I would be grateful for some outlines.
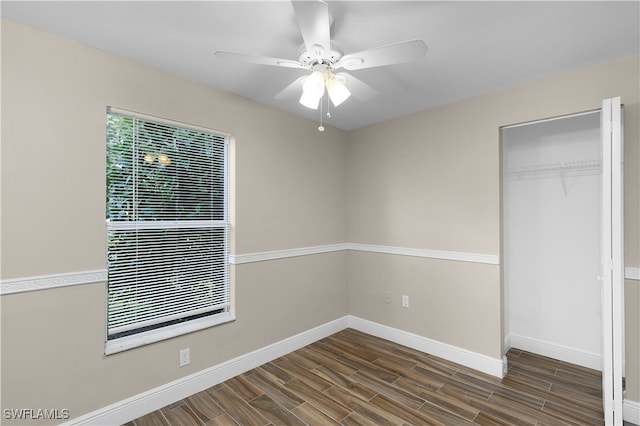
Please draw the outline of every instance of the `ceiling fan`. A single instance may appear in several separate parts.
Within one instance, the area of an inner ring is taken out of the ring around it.
[[[214,52],[219,59],[274,66],[304,69],[312,72],[297,79],[274,97],[283,98],[297,92],[302,88],[302,92],[299,102],[308,108],[317,109],[326,89],[329,97],[334,106],[338,106],[352,94],[359,99],[365,101],[375,97],[378,92],[370,86],[346,72],[336,72],[341,69],[351,71],[419,60],[425,56],[428,48],[422,39],[406,41],[349,54],[345,54],[336,42],[331,39],[330,32],[332,21],[327,3],[323,1],[291,0],[304,43],[299,50],[297,60],[284,59],[250,54],[222,51]]]

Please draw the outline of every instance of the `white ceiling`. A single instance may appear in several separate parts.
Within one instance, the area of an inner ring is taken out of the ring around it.
[[[366,102],[351,98],[334,110],[326,123],[348,130],[467,98],[492,92],[574,69],[640,53],[640,1],[570,1],[566,2],[484,1],[328,1],[333,19],[332,38],[341,45],[346,54],[420,37],[429,47],[426,57],[418,62],[352,71],[353,75],[378,90],[379,96]],[[302,41],[291,3],[287,1],[139,1],[68,1],[2,1],[0,8],[3,17],[95,47],[302,116],[319,120],[319,111],[309,110],[298,103],[297,97],[277,101],[273,97],[299,76],[305,74],[304,70],[223,61],[214,56],[214,51],[223,50],[295,59]]]

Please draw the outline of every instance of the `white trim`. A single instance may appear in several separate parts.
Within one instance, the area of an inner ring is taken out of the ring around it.
[[[233,137],[232,133],[227,132],[186,122],[178,121],[146,114],[117,107],[111,106],[107,106],[107,113],[112,113],[118,115],[137,118],[143,120],[163,124],[170,126],[178,126],[204,133],[213,134],[216,136],[221,136],[227,138]]]
[[[230,264],[240,264],[300,256],[346,250],[351,250],[417,257],[491,264],[499,265],[499,256],[495,255],[471,253],[424,249],[353,243],[340,243],[337,244],[307,247],[234,255],[230,255]]]
[[[437,356],[498,377],[502,377],[503,361],[414,334],[356,317],[347,315],[280,341],[168,383],[68,421],[61,425],[88,425],[123,424],[222,382],[340,331],[349,327]]]
[[[264,261],[347,250],[370,252],[446,260],[499,265],[499,256],[495,255],[445,251],[374,245],[353,243],[341,243],[331,245],[317,246],[235,255],[229,255],[229,263],[233,265]],[[85,271],[69,273],[1,280],[0,285],[0,295],[52,289],[61,287],[107,282],[107,270],[101,270]],[[625,279],[640,281],[640,268],[632,267],[625,267]]]
[[[0,294],[2,295],[41,290],[70,286],[88,284],[102,282],[106,282],[107,278],[107,270],[94,270],[92,271],[87,271],[59,274],[13,279],[9,279],[0,281]]]
[[[502,378],[504,369],[504,359],[494,358],[441,342],[408,332],[353,316],[349,316],[349,327],[417,350],[434,355],[465,366],[497,377]]]
[[[640,425],[640,402],[634,401],[626,399],[623,402],[623,417],[624,421],[629,422],[635,425]]]
[[[287,249],[272,251],[251,253],[234,255],[229,255],[229,264],[241,264],[264,261],[281,259],[300,256],[326,253],[345,250],[348,248],[346,243],[342,243],[338,244],[326,245],[299,248]]]
[[[635,280],[640,281],[640,268],[629,267],[625,267],[625,279],[630,280]]]
[[[510,334],[505,340],[505,348],[515,348],[545,356],[600,371],[602,370],[603,358],[601,354],[580,350],[572,347],[561,345],[555,343],[516,334]]]
[[[379,337],[437,356],[498,377],[503,377],[504,360],[493,358],[414,334],[356,317],[348,315],[267,346],[150,390],[65,422],[63,425],[87,425],[122,424],[213,386],[263,364],[349,327]],[[629,400],[624,400],[624,420],[640,425],[640,403]]]
[[[348,324],[348,317],[343,317],[272,344],[171,382],[71,420],[62,425],[90,425],[123,424],[148,413],[206,389],[305,346],[347,328]]]
[[[105,355],[110,355],[131,349],[171,338],[203,329],[230,322],[235,321],[235,316],[227,311],[222,313],[213,315],[159,328],[144,332],[111,340],[107,340],[105,344]]]
[[[376,245],[353,243],[348,243],[348,249],[353,250],[389,254],[446,260],[470,262],[488,264],[499,265],[500,263],[498,255],[458,252],[436,250]]]

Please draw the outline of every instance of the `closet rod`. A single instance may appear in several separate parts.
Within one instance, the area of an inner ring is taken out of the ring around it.
[[[509,125],[501,126],[500,129],[508,129],[520,127],[534,124],[538,124],[562,119],[575,117],[592,114],[599,113],[602,111],[599,107],[598,109],[575,113],[553,117],[546,118],[537,120],[513,124]]]
[[[572,160],[557,162],[534,164],[528,164],[509,167],[504,169],[503,173],[507,175],[525,173],[548,172],[571,170],[594,169],[599,168],[601,163],[599,159],[593,159],[589,160]]]

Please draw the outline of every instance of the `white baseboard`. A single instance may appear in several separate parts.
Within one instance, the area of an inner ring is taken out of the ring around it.
[[[383,338],[408,347],[443,358],[448,360],[485,373],[501,378],[505,369],[504,359],[494,358],[451,345],[408,332],[397,329],[352,316],[350,316],[348,323],[350,327],[368,334]]]
[[[142,393],[66,422],[62,425],[106,425],[123,424],[141,416],[220,383],[231,378],[344,329],[348,327],[348,317],[343,317],[338,319],[243,355]]]
[[[353,316],[348,315],[219,364],[84,415],[70,420],[62,425],[100,425],[123,424],[132,420],[215,385],[279,357],[350,327],[368,334],[389,340],[408,347],[428,353],[497,377],[503,377],[506,365],[504,359],[494,358],[401,330]],[[624,420],[640,425],[640,403],[632,401],[624,400]],[[517,335],[509,337],[515,348],[518,342]]]
[[[63,425],[100,425],[123,424],[141,416],[220,383],[242,373],[349,327],[431,354],[502,378],[502,361],[488,357],[417,335],[352,316],[343,317],[267,346],[150,390],[63,423]]]
[[[601,371],[602,369],[602,356],[599,354],[580,350],[572,347],[561,345],[555,343],[516,334],[511,334],[505,338],[505,348],[515,348],[545,356],[577,365]]]
[[[623,417],[624,421],[632,423],[632,424],[640,426],[640,402],[633,401],[629,400],[624,400],[623,405]]]

